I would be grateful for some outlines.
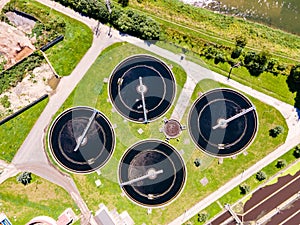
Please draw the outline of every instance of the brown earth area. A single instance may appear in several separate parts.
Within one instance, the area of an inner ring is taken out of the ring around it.
[[[6,63],[4,69],[8,68],[29,55],[34,51],[35,51],[35,48],[27,36],[23,32],[16,28],[6,23],[2,22],[0,22],[0,56],[2,55],[6,61]]]

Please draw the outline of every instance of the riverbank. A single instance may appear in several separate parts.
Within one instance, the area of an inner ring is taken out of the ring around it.
[[[258,22],[274,28],[278,28],[285,31],[293,34],[300,35],[300,17],[298,16],[300,7],[300,2],[296,2],[291,0],[282,1],[276,0],[256,0],[246,1],[224,0],[180,0],[183,2],[194,6],[208,9],[212,11],[224,14],[238,17],[255,22]]]

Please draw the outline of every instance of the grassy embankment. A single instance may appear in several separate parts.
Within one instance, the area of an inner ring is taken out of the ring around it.
[[[218,160],[207,156],[195,148],[195,147],[189,136],[188,131],[183,131],[180,141],[172,140],[171,144],[179,150],[184,150],[183,156],[186,163],[188,176],[186,185],[184,191],[174,203],[161,209],[154,209],[151,214],[147,215],[147,210],[135,205],[124,196],[121,195],[121,190],[117,182],[117,177],[118,163],[122,155],[126,149],[137,141],[144,139],[151,138],[164,139],[163,134],[158,131],[162,124],[162,120],[158,120],[146,125],[142,124],[137,124],[126,121],[117,113],[113,112],[111,104],[108,101],[107,84],[103,83],[103,79],[108,77],[115,66],[124,58],[132,54],[143,53],[148,53],[143,50],[128,44],[121,44],[119,43],[111,47],[101,54],[60,110],[59,113],[72,106],[79,105],[87,105],[95,107],[105,114],[110,120],[112,124],[118,125],[115,130],[117,139],[115,151],[112,158],[105,167],[101,170],[102,174],[100,176],[95,173],[87,175],[72,175],[80,190],[83,197],[91,210],[96,211],[99,203],[103,202],[111,209],[115,208],[120,212],[127,210],[137,224],[145,223],[150,224],[164,224],[170,221],[179,215],[232,178],[272,151],[278,146],[284,142],[287,134],[287,128],[284,119],[276,109],[262,103],[254,98],[250,98],[256,106],[260,120],[260,124],[258,134],[254,142],[247,150],[248,155],[239,155],[235,160],[231,159],[225,159],[222,165],[218,165]],[[275,139],[271,138],[268,131],[276,125],[282,125],[285,129],[284,134]],[[199,91],[203,91],[203,87],[210,89],[215,85],[204,84],[200,84],[197,88],[191,100],[190,105],[195,100]],[[174,68],[180,67],[172,63],[177,82],[182,87],[184,80],[179,82],[178,77],[183,77],[184,73],[180,68],[175,73]],[[202,167],[196,168],[193,163],[196,157],[202,159]],[[204,187],[200,184],[200,180],[204,177],[208,177],[209,183]],[[96,188],[95,179],[100,179],[102,183],[102,187]],[[186,120],[188,112],[187,111],[181,123],[186,124]],[[142,135],[137,132],[140,127],[145,131]],[[122,56],[118,53],[124,52]],[[232,171],[230,174],[225,171]],[[264,112],[269,112],[269,114],[264,114]],[[171,62],[164,60],[169,64]]]
[[[0,159],[9,162],[11,162],[14,156],[20,147],[38,118],[47,104],[49,99],[47,98],[16,117],[12,119],[4,124],[0,126],[0,141],[1,139],[0,146],[1,151],[0,154]]]
[[[234,48],[235,42],[235,37],[241,35],[245,36],[248,42],[243,52],[254,50],[258,52],[263,51],[267,52],[271,57],[276,59],[287,66],[287,73],[291,66],[299,62],[300,44],[300,37],[275,29],[270,28],[266,26],[230,16],[221,15],[199,8],[184,4],[176,0],[158,1],[146,0],[139,3],[136,1],[130,1],[129,7],[149,14],[156,20],[161,23],[163,30],[163,41],[156,44],[177,53],[183,53],[182,48],[188,49],[186,53],[188,59],[192,60],[196,57],[196,61],[200,59],[209,65],[210,69],[227,76],[231,66],[227,62],[215,64],[213,59],[209,60],[199,55],[206,44],[215,44],[229,49],[229,53]],[[234,68],[232,72],[231,78],[241,83],[251,87],[278,99],[293,105],[294,103],[295,94],[291,93],[286,82],[287,76],[281,75],[275,76],[267,71],[257,77],[250,75],[249,71],[244,67],[239,68]]]
[[[18,225],[23,225],[27,223],[32,219],[37,216],[49,216],[56,220],[61,213],[67,208],[72,208],[76,214],[78,209],[68,193],[62,188],[35,175],[32,175],[32,179],[31,183],[25,186],[22,184],[17,182],[15,177],[10,178],[1,184],[0,195],[0,211],[5,213],[12,223]]]

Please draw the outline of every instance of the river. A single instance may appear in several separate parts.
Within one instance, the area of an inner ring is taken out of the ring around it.
[[[245,19],[266,24],[266,25],[284,30],[288,32],[300,35],[300,0],[181,0],[184,2],[215,11],[244,18]]]

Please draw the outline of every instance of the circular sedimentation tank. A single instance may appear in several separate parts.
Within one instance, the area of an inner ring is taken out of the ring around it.
[[[183,189],[186,179],[186,170],[184,162],[182,158],[172,146],[159,140],[145,140],[135,144],[127,150],[120,161],[118,174],[120,186],[128,198],[135,203],[144,207],[151,208],[155,208],[164,206],[175,200],[179,195]]]
[[[102,113],[95,109],[87,107],[75,107],[67,110],[60,114],[55,120],[50,128],[49,137],[49,145],[51,154],[57,163],[66,170],[77,173],[90,173],[104,166],[104,164],[108,161],[112,154],[115,146],[115,134],[109,121]]]
[[[113,71],[109,80],[109,93],[111,102],[119,113],[124,117],[134,122],[145,123],[152,121],[161,116],[169,109],[175,97],[176,91],[176,84],[174,76],[169,67],[162,61],[150,55],[134,55],[122,61]]]
[[[251,144],[256,135],[258,127],[258,118],[255,107],[248,98],[236,91],[225,88],[221,88],[219,89],[215,89],[201,95],[193,104],[190,110],[188,121],[190,134],[194,142],[201,150],[210,155],[218,157],[229,157],[238,154]]]

